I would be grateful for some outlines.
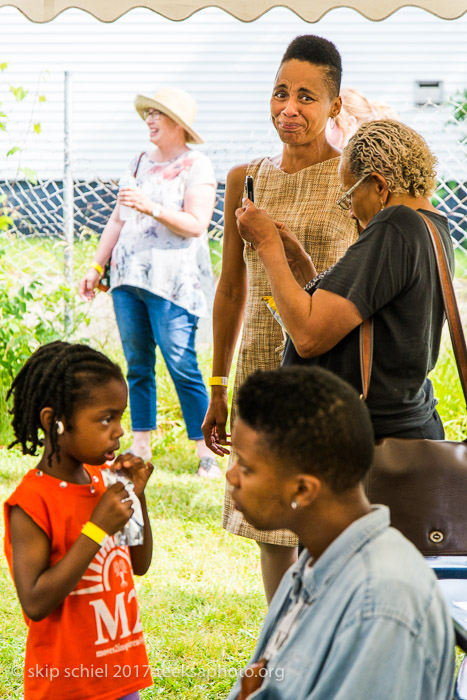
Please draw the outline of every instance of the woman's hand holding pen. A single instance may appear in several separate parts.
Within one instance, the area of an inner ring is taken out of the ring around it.
[[[256,250],[267,241],[269,242],[281,240],[275,223],[265,210],[259,209],[246,197],[243,201],[243,206],[237,209],[235,213],[239,232],[242,238]]]

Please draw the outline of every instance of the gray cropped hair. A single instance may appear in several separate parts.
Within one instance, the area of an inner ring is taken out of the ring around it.
[[[342,154],[342,159],[347,162],[350,172],[358,179],[364,175],[375,172],[383,176],[387,181],[390,194],[408,194],[412,196],[429,196],[434,192],[436,185],[436,158],[421,135],[407,125],[395,120],[379,120],[363,123],[349,141]]]

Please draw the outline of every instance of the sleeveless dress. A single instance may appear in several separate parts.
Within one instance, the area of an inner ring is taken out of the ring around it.
[[[254,178],[255,205],[264,209],[277,221],[287,224],[310,255],[318,273],[328,268],[343,256],[347,249],[357,238],[358,234],[356,222],[350,218],[348,213],[337,206],[336,201],[342,193],[338,178],[339,156],[291,174],[284,172],[268,158],[255,159],[247,167],[247,174]],[[266,272],[256,252],[245,244],[244,257],[247,270],[248,288],[241,343],[235,380],[231,413],[231,427],[235,418],[235,399],[237,391],[248,375],[257,369],[270,370],[280,366],[280,353],[284,339],[281,328],[262,300],[263,296],[271,295],[271,291]],[[297,543],[296,535],[286,530],[270,531],[259,531],[247,523],[240,512],[235,510],[228,485],[225,494],[222,526],[232,533],[263,542],[294,547]],[[228,462],[230,467],[233,459],[232,453]]]

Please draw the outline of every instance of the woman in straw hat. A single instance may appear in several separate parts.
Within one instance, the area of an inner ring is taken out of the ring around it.
[[[111,256],[111,289],[117,321],[128,368],[132,427],[134,435],[132,451],[146,459],[151,458],[150,436],[156,425],[155,349],[159,346],[178,394],[189,438],[196,442],[199,461],[198,476],[211,478],[221,474],[218,465],[202,439],[201,424],[208,405],[207,392],[198,367],[194,343],[198,317],[208,315],[208,303],[203,289],[213,285],[206,228],[211,218],[215,199],[216,183],[211,162],[203,153],[188,148],[187,143],[201,144],[202,140],[193,128],[198,105],[190,95],[180,89],[166,88],[158,91],[153,97],[136,96],[135,108],[148,127],[150,140],[155,147],[134,158],[127,173],[135,178],[131,186],[121,186],[115,208],[103,232],[94,259],[80,285],[80,295],[87,300],[93,298],[105,264]]]

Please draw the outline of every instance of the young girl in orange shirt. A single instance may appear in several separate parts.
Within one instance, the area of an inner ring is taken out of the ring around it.
[[[32,700],[137,700],[139,690],[152,684],[132,574],[145,575],[151,562],[152,540],[144,493],[153,466],[130,454],[120,456],[115,464],[133,481],[134,493],[141,505],[144,534],[144,543],[129,547],[122,544],[117,534],[134,514],[130,489],[119,482],[105,488],[101,465],[114,459],[122,434],[121,419],[127,403],[127,387],[119,367],[102,354],[86,346],[55,342],[42,347],[33,354],[18,374],[10,391],[13,396],[13,426],[16,439],[25,454],[35,455],[38,446],[43,446],[43,453],[36,467],[28,472],[5,504],[5,551],[28,628],[24,676],[24,699]]]

